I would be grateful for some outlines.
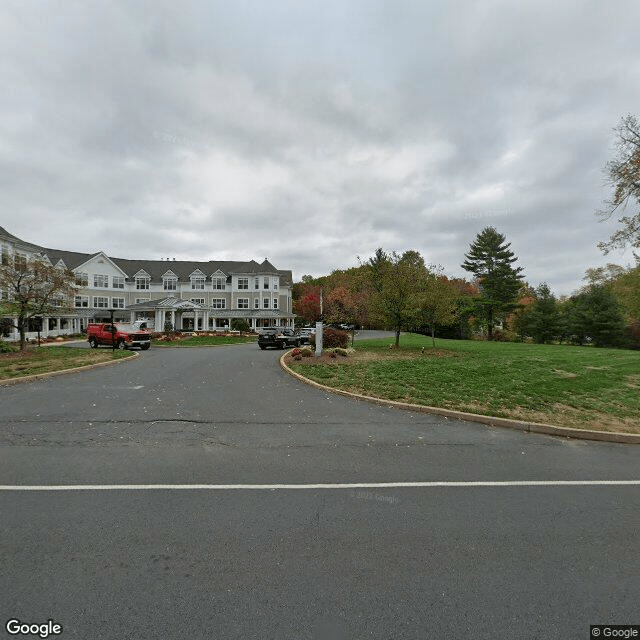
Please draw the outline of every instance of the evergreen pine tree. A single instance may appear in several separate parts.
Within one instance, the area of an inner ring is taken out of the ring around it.
[[[523,267],[513,267],[512,264],[518,260],[515,255],[509,248],[511,243],[506,243],[505,236],[492,227],[486,227],[477,236],[475,240],[470,246],[470,251],[465,256],[466,260],[461,266],[466,270],[474,274],[479,283],[481,294],[476,303],[476,309],[479,314],[486,322],[490,339],[492,338],[494,325],[499,316],[516,308],[516,302],[523,277]]]
[[[542,283],[535,291],[536,301],[522,316],[519,323],[519,328],[521,332],[532,337],[537,343],[545,343],[550,342],[559,337],[562,333],[561,329],[560,316],[557,300],[546,283]]]

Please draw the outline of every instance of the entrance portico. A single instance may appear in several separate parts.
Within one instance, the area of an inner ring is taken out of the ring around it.
[[[155,331],[164,331],[166,326],[171,325],[171,329],[176,330],[208,331],[217,330],[230,330],[234,319],[244,320],[254,332],[265,326],[293,326],[295,315],[282,310],[272,309],[224,309],[214,308],[198,303],[174,297],[168,297],[162,299],[152,300],[130,305],[125,309],[131,312],[131,321],[143,319],[154,320]]]

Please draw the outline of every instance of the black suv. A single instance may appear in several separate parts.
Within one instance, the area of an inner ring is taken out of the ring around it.
[[[281,349],[288,347],[298,347],[301,343],[301,338],[292,329],[284,327],[268,327],[261,331],[258,338],[258,345],[263,350],[270,346]]]

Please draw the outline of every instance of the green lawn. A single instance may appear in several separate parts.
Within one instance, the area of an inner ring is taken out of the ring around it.
[[[575,346],[444,340],[437,340],[437,347],[432,349],[430,338],[416,335],[402,335],[400,349],[390,349],[393,339],[356,341],[357,355],[352,358],[339,358],[328,364],[292,363],[298,372],[322,384],[377,397],[431,406],[579,428],[640,433],[640,352]]]
[[[81,349],[70,347],[54,346],[50,347],[29,347],[23,355],[19,352],[0,354],[0,381],[24,376],[74,368],[91,364],[129,357],[134,354],[129,351],[113,351],[109,349]]]
[[[152,345],[161,347],[165,346],[178,347],[207,346],[214,346],[257,342],[257,336],[190,336],[181,339],[164,342],[160,340],[152,340]]]

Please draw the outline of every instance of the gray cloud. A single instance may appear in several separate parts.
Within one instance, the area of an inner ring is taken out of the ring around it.
[[[578,287],[585,269],[615,259],[625,263],[630,255],[601,257],[595,242],[607,238],[613,225],[599,223],[594,213],[604,196],[602,167],[612,153],[612,127],[639,104],[636,25],[640,9],[632,0],[615,3],[528,1],[391,2],[380,0],[314,3],[286,0],[264,3],[74,2],[56,5],[17,0],[0,6],[0,82],[0,192],[3,227],[26,240],[70,250],[102,250],[119,257],[268,258],[280,268],[293,268],[295,277],[352,266],[381,246],[389,250],[417,249],[452,275],[464,275],[459,266],[475,234],[490,223],[508,236],[532,285],[546,280],[560,294]]]

